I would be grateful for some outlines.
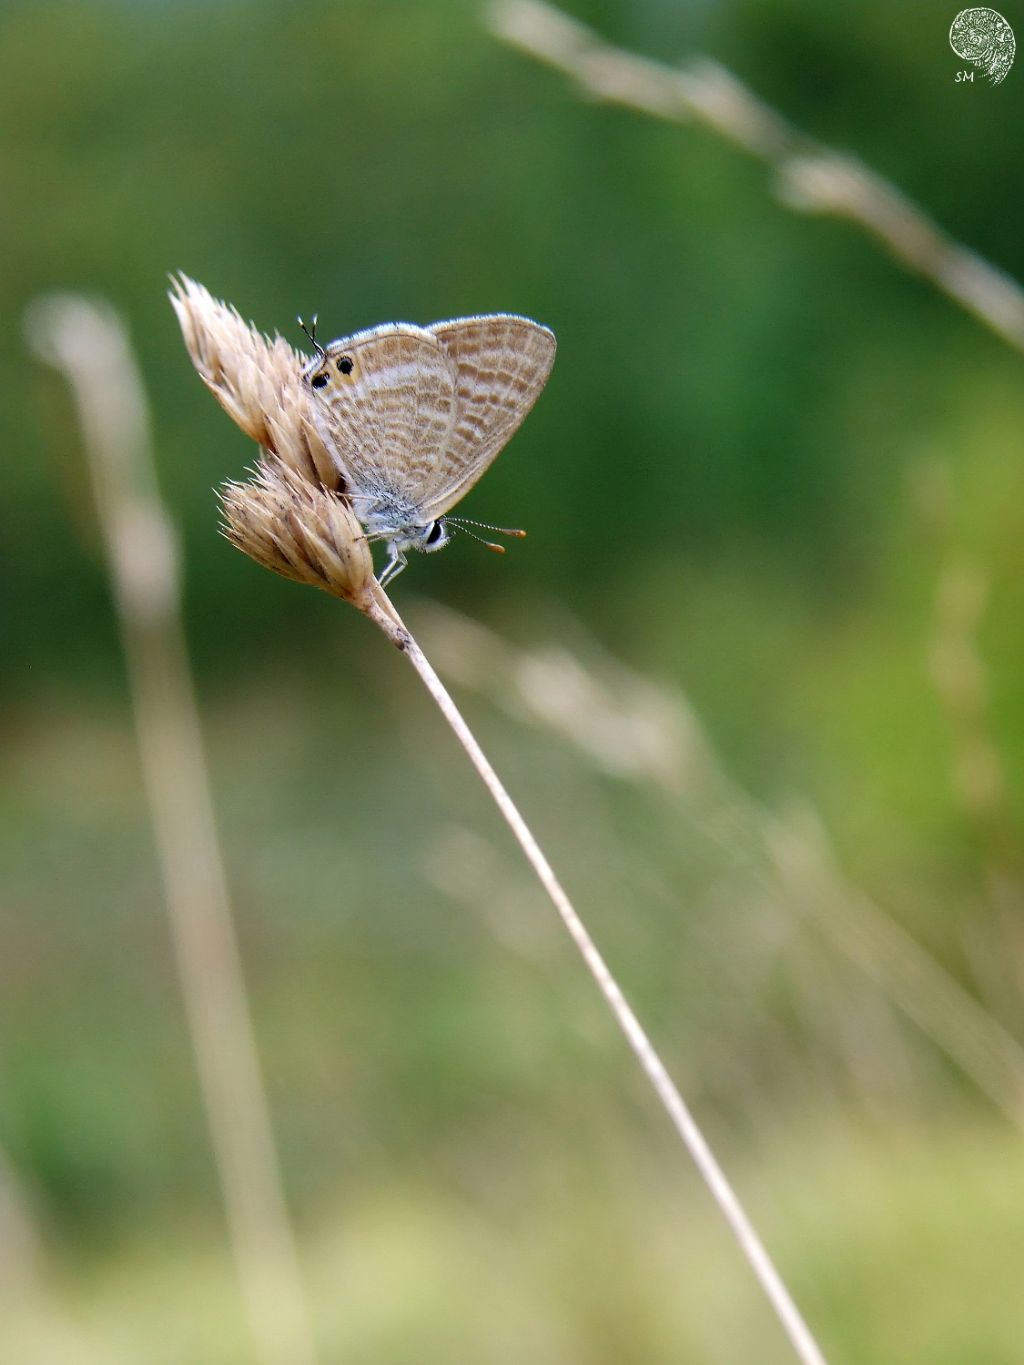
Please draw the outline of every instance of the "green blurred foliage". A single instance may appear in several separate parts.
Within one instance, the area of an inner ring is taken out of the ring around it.
[[[869,587],[912,444],[949,431],[949,408],[963,398],[965,357],[1009,403],[1015,358],[851,231],[790,216],[773,201],[765,173],[700,130],[681,130],[574,99],[564,82],[493,43],[466,4],[13,4],[4,13],[5,214],[2,226],[5,382],[1,401],[14,477],[4,508],[3,542],[20,587],[7,601],[15,659],[28,661],[91,646],[104,611],[98,566],[88,576],[86,495],[59,381],[32,365],[16,324],[27,298],[57,286],[102,291],[130,318],[152,393],[165,489],[187,533],[196,644],[216,653],[225,615],[252,623],[252,577],[215,538],[210,488],[250,457],[241,437],[218,424],[186,364],[163,294],[166,272],[183,267],[265,327],[295,337],[294,313],[319,310],[324,330],[338,334],[394,316],[421,319],[505,307],[538,315],[557,329],[562,349],[551,387],[515,446],[472,499],[475,511],[528,522],[535,539],[516,565],[515,593],[578,581],[589,616],[618,624],[651,576],[693,578],[750,556],[801,582],[809,599],[840,608]],[[705,46],[811,132],[852,147],[923,200],[942,222],[1014,272],[1022,266],[1013,216],[1012,140],[1019,93],[1007,84],[986,101],[955,89],[930,7],[906,7],[897,26],[883,6],[837,15],[808,2],[773,6],[595,6],[611,36],[667,57]],[[508,575],[465,548],[432,564],[431,584],[471,600],[509,590]],[[286,593],[259,608],[270,624],[317,607]]]
[[[505,843],[415,687],[354,612],[261,572],[218,538],[214,488],[255,456],[196,380],[165,297],[167,272],[182,268],[267,330],[298,339],[294,315],[318,312],[324,333],[495,310],[523,311],[556,329],[560,357],[538,408],[466,505],[466,514],[530,529],[501,562],[464,540],[398,580],[398,605],[433,594],[526,643],[590,632],[612,655],[684,689],[728,763],[758,795],[813,805],[847,869],[1013,1026],[1022,1024],[1015,953],[1024,740],[1024,396],[1021,357],[848,225],[798,216],[779,204],[767,172],[709,134],[581,100],[565,80],[498,45],[463,0],[8,1],[0,12],[0,406],[7,484],[0,505],[0,595],[7,771],[0,785],[0,855],[6,911],[0,947],[0,1140],[31,1191],[55,1257],[99,1286],[80,1323],[137,1360],[150,1314],[181,1298],[210,1328],[190,1339],[186,1313],[152,1359],[245,1359],[220,1251],[217,1204],[139,789],[120,657],[80,443],[65,385],[28,355],[20,321],[31,298],[61,288],[102,294],[128,318],[151,398],[161,485],[184,538],[189,632],[209,727],[215,782],[289,1184],[307,1239],[323,1328],[341,1360],[786,1359],[718,1228],[694,1218],[674,1153],[553,926],[516,869],[499,861],[498,890],[520,900],[526,940],[509,944],[431,883],[426,868],[450,825]],[[470,701],[481,731],[697,1102],[732,1146],[800,1290],[841,1360],[1010,1362],[1022,1330],[1006,1277],[1013,1211],[999,1202],[1018,1156],[970,1088],[840,964],[764,947],[759,898],[703,827],[588,769],[584,759]],[[918,200],[947,230],[1020,278],[1022,69],[997,88],[954,85],[947,14],[931,4],[829,6],[810,0],[578,0],[572,10],[614,40],[665,62],[706,51],[812,136],[853,152]],[[939,581],[964,564],[988,586],[978,634],[988,729],[1006,784],[980,812],[956,795],[956,729],[929,675]],[[475,1294],[510,1326],[504,1354],[469,1310]],[[467,1333],[456,1346],[439,1307],[451,1293]],[[870,1042],[852,1059],[841,1040],[863,1029]],[[359,1286],[337,1307],[332,1275]],[[817,1146],[820,1161],[801,1179],[799,1154]],[[963,1267],[962,1238],[990,1253]]]

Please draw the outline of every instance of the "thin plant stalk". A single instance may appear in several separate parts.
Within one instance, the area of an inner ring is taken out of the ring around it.
[[[171,296],[193,364],[216,400],[263,449],[252,479],[226,485],[221,493],[227,539],[266,568],[340,597],[368,617],[408,659],[467,754],[556,909],[652,1087],[731,1228],[803,1365],[826,1365],[824,1357],[673,1081],[531,832],[430,663],[373,576],[373,565],[365,534],[349,505],[342,472],[332,466],[310,406],[309,387],[302,382],[303,361],[281,338],[264,336],[198,283],[182,275],[172,281]]]
[[[825,1365],[825,1357],[679,1090],[524,819],[441,680],[411,633],[388,616],[378,622],[412,665],[486,787],[540,883],[558,913],[615,1020],[741,1248],[799,1359],[806,1365]]]
[[[186,1013],[252,1341],[261,1365],[316,1365],[314,1336],[279,1168],[212,805],[202,739],[182,623],[174,535],[156,487],[145,395],[123,324],[111,308],[69,294],[39,299],[29,312],[27,326],[35,351],[68,378],[78,412],[116,601],[130,683],[137,737]]]

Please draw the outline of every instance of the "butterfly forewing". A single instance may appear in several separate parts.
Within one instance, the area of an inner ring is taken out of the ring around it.
[[[438,463],[436,480],[422,504],[425,518],[441,517],[476,483],[528,414],[550,374],[555,354],[555,337],[549,329],[522,317],[498,314],[435,323],[426,330],[437,338],[457,371],[456,401],[446,447]]]
[[[328,378],[316,387],[318,400],[314,406],[322,438],[356,496],[384,489],[400,492],[403,498],[418,505],[430,497],[447,473],[447,451],[456,413],[456,368],[437,338],[428,330],[408,324],[389,324],[333,342],[326,348],[323,363],[308,367]]]

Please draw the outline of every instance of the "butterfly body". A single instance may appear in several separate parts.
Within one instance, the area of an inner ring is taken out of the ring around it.
[[[405,552],[409,550],[431,553],[444,548],[451,539],[444,517],[424,521],[420,519],[417,507],[402,497],[392,488],[381,488],[375,492],[369,491],[352,494],[353,505],[357,515],[372,539],[385,540],[388,544],[395,567],[381,578],[384,584],[406,565]]]
[[[408,323],[389,323],[330,343],[306,366],[304,377],[312,389],[313,410],[319,433],[343,481],[355,512],[371,537],[386,541],[391,557],[381,579],[383,585],[404,568],[408,549],[428,553],[441,549],[451,539],[445,515],[485,472],[529,412],[549,375],[555,353],[555,337],[546,327],[513,315],[502,314],[451,320],[424,328]]]

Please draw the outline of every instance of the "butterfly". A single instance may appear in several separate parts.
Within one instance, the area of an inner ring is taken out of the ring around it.
[[[320,436],[345,482],[345,491],[370,538],[386,542],[390,558],[379,580],[383,587],[407,566],[406,551],[435,552],[450,542],[451,530],[475,525],[518,537],[526,533],[448,517],[449,511],[482,476],[531,410],[550,374],[556,349],[554,333],[534,321],[508,313],[454,319],[422,327],[408,323],[387,323],[322,346],[307,332],[318,353],[302,372],[311,389],[313,414]]]

